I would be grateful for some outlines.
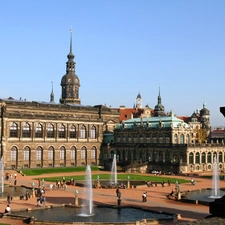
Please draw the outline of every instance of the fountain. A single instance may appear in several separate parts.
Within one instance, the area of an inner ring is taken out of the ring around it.
[[[213,178],[212,191],[212,195],[208,197],[213,198],[218,198],[222,197],[218,195],[219,187],[219,180],[218,169],[218,165],[216,155],[214,156],[213,171]]]
[[[93,214],[93,197],[92,184],[92,180],[91,169],[90,165],[87,165],[86,170],[85,182],[84,186],[83,195],[83,201],[82,206],[83,204],[82,210],[82,214],[81,212],[80,216],[88,217],[86,216],[92,216]],[[84,200],[85,197],[88,200]]]
[[[213,165],[213,171],[212,184],[212,188],[210,188],[199,190],[188,192],[183,196],[183,199],[190,199],[188,200],[198,201],[198,204],[202,203],[204,204],[208,204],[216,199],[222,198],[220,197],[224,195],[225,195],[225,191],[221,190],[220,191],[219,184],[218,165],[216,155],[214,156]]]
[[[4,193],[4,162],[3,155],[0,160],[0,176],[1,182],[0,180],[1,188],[1,193]]]
[[[114,154],[112,165],[111,170],[110,180],[110,184],[115,184],[116,186],[117,182],[117,167],[116,158],[116,154]]]

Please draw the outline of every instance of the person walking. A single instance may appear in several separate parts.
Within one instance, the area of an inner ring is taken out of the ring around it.
[[[116,196],[118,197],[120,191],[118,186],[117,188],[116,191]]]
[[[8,205],[10,205],[11,199],[11,195],[9,194],[8,193],[7,198]]]

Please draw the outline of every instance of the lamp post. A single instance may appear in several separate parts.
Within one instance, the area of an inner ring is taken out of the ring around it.
[[[33,182],[31,183],[32,189],[32,198],[35,198],[35,183]]]
[[[130,189],[130,176],[128,174],[127,183],[127,189]]]
[[[75,197],[74,204],[76,206],[78,206],[78,197],[79,191],[77,190],[75,190],[74,195],[75,193]]]
[[[97,188],[100,188],[100,178],[98,174],[97,177]]]
[[[122,205],[121,204],[121,194],[120,189],[117,194],[118,197],[117,202],[118,206]]]

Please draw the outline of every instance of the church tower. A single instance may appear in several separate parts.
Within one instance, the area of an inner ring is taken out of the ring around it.
[[[162,105],[161,101],[160,88],[159,88],[158,103],[155,107],[154,110],[154,116],[158,117],[159,116],[165,116],[164,106]]]
[[[74,55],[72,52],[72,29],[70,29],[70,51],[68,55],[67,56],[68,60],[66,64],[66,74],[62,77],[61,82],[62,92],[60,100],[61,105],[62,104],[68,104],[66,103],[75,104],[80,104],[81,102],[79,98],[79,92],[80,82],[78,77],[75,73],[75,67],[76,63],[74,61],[75,56]]]
[[[136,107],[137,109],[141,109],[142,107],[142,98],[140,94],[140,92],[139,92],[136,99]]]

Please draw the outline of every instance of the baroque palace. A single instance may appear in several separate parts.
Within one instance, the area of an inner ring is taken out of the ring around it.
[[[103,165],[110,168],[114,153],[117,157],[117,163],[124,171],[137,172],[150,172],[155,169],[164,173],[171,172],[179,173],[209,171],[213,170],[214,155],[218,163],[218,170],[225,170],[225,148],[223,140],[214,142],[209,140],[210,128],[210,113],[205,104],[201,110],[197,110],[189,117],[176,117],[173,112],[166,113],[162,104],[159,90],[158,102],[153,110],[148,105],[143,108],[141,95],[138,93],[134,107],[130,108],[121,107],[116,109],[102,105],[88,106],[82,105],[79,95],[80,80],[75,71],[76,64],[74,60],[75,56],[72,52],[72,32],[70,39],[70,48],[66,65],[66,73],[61,79],[61,94],[60,103],[55,103],[53,89],[51,93],[49,102],[17,100],[11,97],[4,99],[0,98],[0,144],[1,156],[4,160],[4,167],[16,169],[29,168],[56,167],[68,167],[84,165]]]
[[[218,170],[225,170],[225,150],[224,141],[218,142],[214,142],[209,140],[210,126],[210,113],[204,102],[202,109],[195,112],[189,117],[176,117],[173,112],[165,113],[164,108],[161,102],[161,97],[159,91],[158,99],[158,103],[153,110],[147,106],[143,110],[141,97],[139,92],[136,101],[136,109],[131,109],[121,108],[121,123],[114,129],[114,141],[108,144],[108,150],[106,150],[109,155],[116,154],[118,163],[122,167],[124,171],[135,172],[143,172],[160,171],[163,173],[184,173],[193,172],[212,171],[215,156],[218,163]]]
[[[42,102],[21,100],[16,100],[11,97],[6,99],[0,99],[0,136],[1,140],[0,144],[1,154],[4,160],[4,167],[16,169],[44,167],[65,167],[83,165],[100,165],[100,151],[104,132],[112,132],[115,127],[119,122],[120,113],[118,109],[114,109],[108,108],[102,105],[88,106],[81,105],[81,101],[79,97],[79,93],[80,81],[75,72],[75,57],[72,51],[72,33],[71,31],[70,42],[70,51],[67,56],[68,60],[66,64],[66,74],[61,78],[62,95],[61,93],[60,103],[55,103],[53,89],[50,98],[50,102]]]

